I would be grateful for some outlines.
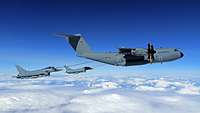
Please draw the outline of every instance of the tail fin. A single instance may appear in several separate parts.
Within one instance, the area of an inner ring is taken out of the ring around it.
[[[80,34],[70,35],[65,34],[61,33],[63,34],[56,34],[59,36],[65,37],[66,41],[67,39],[68,41],[72,47],[76,52],[78,56],[82,56],[86,53],[90,53],[91,52],[90,48],[84,39]]]
[[[25,74],[27,71],[20,66],[18,65],[16,65],[17,71],[18,69],[19,74]]]
[[[65,69],[69,69],[69,67],[65,65],[64,66]]]
[[[68,67],[70,66],[64,65],[64,67],[66,71],[66,72],[72,70],[71,68]]]

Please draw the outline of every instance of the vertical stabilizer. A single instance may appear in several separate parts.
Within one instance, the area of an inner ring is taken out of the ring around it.
[[[17,71],[18,69],[19,74],[25,75],[25,74],[27,71],[20,66],[18,65],[16,65]]]
[[[64,67],[66,71],[66,72],[71,71],[72,71],[71,67],[70,69],[69,66],[65,65]]]
[[[85,53],[90,53],[91,52],[90,48],[87,43],[84,39],[80,34],[71,35],[63,34],[57,34],[60,36],[65,37],[66,41],[67,39],[68,41],[72,47],[76,52],[78,56],[84,56]]]

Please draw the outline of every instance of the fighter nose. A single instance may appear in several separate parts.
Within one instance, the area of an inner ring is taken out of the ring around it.
[[[181,59],[184,55],[181,51],[180,53],[181,57],[180,55]]]

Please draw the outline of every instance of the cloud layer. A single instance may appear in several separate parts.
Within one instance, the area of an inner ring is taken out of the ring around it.
[[[3,113],[47,113],[139,113],[180,113],[178,112],[187,113],[200,113],[200,87],[197,82],[193,82],[186,80],[170,80],[166,78],[151,79],[136,77],[114,78],[86,77],[80,76],[72,77],[61,77],[51,77],[43,78],[32,80],[17,80],[13,78],[1,79],[0,82],[0,112]]]

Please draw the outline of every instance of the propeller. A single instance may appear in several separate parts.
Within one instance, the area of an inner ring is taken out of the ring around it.
[[[151,64],[152,63],[154,59],[154,55],[156,52],[154,49],[154,48],[153,44],[149,43],[148,42],[147,52],[148,56],[148,60]]]

